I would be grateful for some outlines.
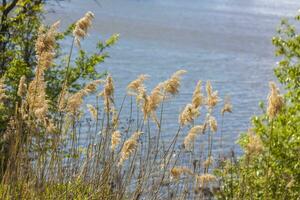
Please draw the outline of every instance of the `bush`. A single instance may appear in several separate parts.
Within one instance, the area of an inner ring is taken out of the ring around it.
[[[60,114],[56,106],[60,100],[59,95],[65,89],[64,93],[73,94],[83,88],[88,81],[105,77],[107,73],[95,68],[109,56],[106,50],[118,40],[118,34],[113,35],[105,41],[99,41],[95,46],[95,52],[88,53],[81,48],[79,44],[75,45],[75,38],[73,34],[75,24],[72,24],[65,32],[59,33],[55,31],[60,23],[50,26],[43,26],[41,22],[43,18],[43,0],[14,0],[12,1],[2,1],[0,8],[2,12],[0,28],[0,132],[1,138],[6,138],[7,128],[11,128],[9,123],[15,119],[17,110],[20,107],[25,97],[21,93],[26,93],[27,86],[31,87],[31,92],[34,97],[32,101],[36,101],[40,98],[31,109],[37,109],[50,111],[46,114],[51,116],[54,124]],[[2,157],[0,161],[0,177],[2,177],[7,165],[8,157],[8,146],[4,139],[0,143],[0,150]],[[60,44],[64,40],[72,40],[70,52],[62,52]],[[76,57],[73,52],[73,48],[78,48],[79,52]],[[25,138],[27,133],[31,130],[22,132]],[[37,118],[45,116],[39,114]]]
[[[219,194],[219,199],[299,199],[300,195],[300,160],[299,156],[300,148],[300,56],[300,38],[296,31],[295,27],[289,24],[287,20],[283,20],[277,36],[273,38],[273,43],[276,48],[276,55],[280,56],[281,60],[275,70],[275,74],[280,82],[285,87],[284,103],[282,97],[278,94],[278,90],[272,82],[270,85],[270,94],[268,98],[268,106],[266,110],[262,104],[263,115],[254,117],[252,121],[253,127],[248,133],[241,136],[239,143],[246,153],[236,162],[232,162],[228,161],[224,162],[221,169],[216,172],[221,176],[222,188]],[[300,16],[296,16],[296,23],[300,21]]]
[[[0,7],[2,14],[0,24],[0,77],[7,87],[6,94],[8,98],[5,102],[4,108],[0,108],[1,115],[0,120],[0,132],[2,135],[7,126],[8,121],[15,111],[15,102],[20,100],[17,95],[20,78],[25,75],[27,84],[34,78],[35,70],[38,64],[36,48],[36,39],[44,32],[51,27],[42,27],[43,12],[44,0],[14,0],[12,1],[2,1]],[[45,70],[46,95],[49,97],[48,99],[55,103],[64,84],[69,85],[69,92],[74,93],[84,86],[87,81],[94,80],[107,74],[95,68],[109,56],[106,50],[118,40],[118,34],[114,35],[105,42],[99,41],[95,46],[95,51],[89,54],[80,47],[78,56],[74,57],[72,50],[72,46],[70,52],[62,52],[60,43],[65,40],[72,40],[73,37],[72,32],[75,24],[72,24],[65,32],[55,35],[55,54],[52,59],[54,59],[60,63],[51,63],[52,66]],[[69,61],[76,60],[73,62]]]

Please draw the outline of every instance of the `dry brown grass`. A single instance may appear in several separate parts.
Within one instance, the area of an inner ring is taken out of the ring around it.
[[[146,75],[141,75],[129,84],[123,102],[117,105],[118,99],[114,98],[115,87],[111,74],[104,80],[96,80],[89,83],[75,94],[69,94],[68,85],[64,84],[58,102],[54,104],[48,100],[45,93],[44,70],[52,65],[55,42],[52,38],[56,35],[57,23],[48,30],[41,29],[40,37],[37,41],[37,50],[39,62],[34,79],[30,82],[28,88],[25,82],[26,77],[21,78],[18,94],[21,98],[21,104],[16,105],[16,111],[5,134],[9,152],[6,169],[0,190],[0,194],[3,199],[17,198],[26,199],[151,199],[170,199],[205,198],[204,190],[211,190],[215,185],[216,178],[211,174],[212,161],[208,164],[203,164],[212,158],[213,143],[214,139],[212,133],[217,134],[217,121],[211,114],[220,100],[217,92],[213,91],[210,81],[206,85],[206,98],[202,92],[201,80],[198,82],[190,101],[179,115],[178,131],[174,133],[168,133],[172,136],[167,141],[161,138],[163,123],[165,117],[163,105],[172,101],[180,91],[181,76],[187,72],[183,70],[176,71],[168,80],[159,83],[148,95],[144,81],[150,78]],[[74,38],[78,43],[87,33],[93,16],[90,12],[77,22],[74,32]],[[86,109],[91,113],[92,119],[82,128],[83,117],[86,112],[83,108],[84,98],[89,95],[94,95],[102,97],[102,101],[96,101],[96,105],[88,104]],[[201,135],[208,135],[207,154],[194,144]],[[125,103],[131,105],[126,117],[120,118]],[[185,136],[183,149],[178,147],[179,139]],[[200,110],[207,116],[199,125]],[[229,103],[227,103],[226,112],[232,111]],[[134,98],[127,98],[129,95]]]

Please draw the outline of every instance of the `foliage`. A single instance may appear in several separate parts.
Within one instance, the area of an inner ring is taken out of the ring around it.
[[[1,115],[0,122],[0,133],[3,133],[7,125],[8,120],[13,113],[15,106],[14,102],[18,99],[17,95],[17,91],[20,78],[25,75],[28,83],[32,80],[36,66],[35,40],[37,39],[40,26],[42,25],[44,0],[15,0],[11,1],[2,1],[0,8],[2,12],[0,28],[0,77],[4,77],[7,88],[9,88],[7,91],[10,101],[7,101],[4,108],[0,108]],[[104,51],[118,40],[118,35],[114,35],[105,42],[99,41],[95,53],[88,53],[80,48],[79,55],[75,58],[75,62],[70,64],[71,65],[67,70],[64,60],[73,59],[71,54],[66,55],[66,49],[61,49],[60,42],[72,39],[72,32],[75,25],[71,25],[69,29],[57,36],[58,45],[56,59],[59,63],[55,65],[45,72],[45,80],[47,84],[46,93],[50,100],[54,103],[57,101],[57,97],[61,90],[66,74],[69,74],[67,82],[70,85],[69,92],[75,92],[84,85],[86,81],[96,79],[106,74],[96,70],[96,67],[106,59],[109,55]]]
[[[299,199],[300,195],[300,159],[299,155],[300,139],[300,38],[297,33],[296,26],[289,24],[287,20],[283,20],[277,36],[273,38],[273,43],[276,48],[276,53],[281,59],[274,71],[280,83],[282,83],[286,91],[285,98],[285,105],[273,120],[267,114],[263,106],[264,115],[253,117],[252,121],[253,127],[248,134],[243,134],[240,138],[239,143],[246,153],[236,162],[232,162],[233,158],[223,163],[220,169],[216,172],[221,178],[222,185],[219,195],[219,199]],[[253,146],[260,150],[253,154]],[[295,17],[298,26],[300,15]],[[252,138],[256,137],[258,142],[254,143]]]
[[[5,81],[5,99],[0,99],[0,133],[1,137],[0,146],[1,157],[0,162],[0,177],[2,177],[9,161],[9,146],[6,141],[7,136],[5,133],[10,125],[9,122],[15,119],[18,107],[22,102],[22,97],[17,95],[20,80],[22,76],[25,76],[25,84],[28,85],[33,79],[38,67],[38,58],[36,50],[36,41],[40,34],[43,19],[43,7],[45,3],[43,0],[19,0],[7,1],[3,0],[0,8],[2,12],[0,28],[0,79]],[[73,40],[74,37],[72,33],[75,27],[73,23],[66,31],[56,35],[55,53],[55,59],[56,63],[51,63],[51,67],[46,69],[43,79],[46,85],[45,92],[45,96],[50,112],[48,115],[59,117],[59,114],[56,106],[59,100],[58,95],[62,92],[64,85],[67,89],[67,93],[71,95],[83,87],[87,81],[98,79],[107,73],[97,69],[100,63],[104,62],[109,55],[106,50],[117,42],[118,38],[118,34],[113,35],[104,42],[100,41],[95,47],[95,52],[88,53],[80,47],[76,47],[72,44],[69,51],[66,47],[63,49],[60,44],[65,41]],[[74,57],[73,48],[79,48],[79,55]],[[23,130],[23,137],[26,137],[30,129],[28,126],[28,130]],[[50,27],[46,27],[42,32],[47,32]],[[44,130],[40,130],[39,134],[43,134]],[[30,120],[40,120],[39,117]],[[66,64],[65,60],[71,61]],[[55,117],[51,120],[56,121]]]
[[[26,75],[28,77],[32,77],[33,74],[32,69],[34,68],[36,60],[34,54],[34,41],[36,38],[37,30],[40,25],[41,11],[41,1],[39,0],[30,1],[26,0],[14,0],[8,2],[3,0],[0,6],[1,13],[0,30],[0,77],[6,76],[5,81],[8,87],[12,88],[11,90],[13,101],[16,97],[16,90],[19,80],[22,75]],[[7,124],[7,121],[12,113],[14,105],[9,104],[9,100],[4,107],[0,110],[1,114],[0,123],[0,132],[3,132]]]

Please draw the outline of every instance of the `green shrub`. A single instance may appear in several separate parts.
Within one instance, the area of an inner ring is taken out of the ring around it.
[[[272,102],[269,95],[268,102],[268,106],[266,109],[262,104],[263,115],[253,117],[252,123],[253,127],[247,134],[243,134],[240,138],[239,143],[244,150],[244,155],[235,162],[232,158],[222,164],[220,169],[216,172],[221,178],[221,190],[218,197],[221,199],[300,199],[300,159],[299,155],[300,151],[300,36],[297,34],[296,27],[289,24],[287,20],[283,20],[277,36],[273,38],[273,43],[276,48],[276,53],[281,59],[274,71],[279,81],[285,89],[284,104],[280,110],[279,108],[274,116],[269,112]],[[295,22],[299,25],[300,16],[297,16]]]

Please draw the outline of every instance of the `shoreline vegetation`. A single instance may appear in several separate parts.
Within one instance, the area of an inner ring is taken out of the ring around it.
[[[41,25],[42,4],[32,4],[26,1],[13,1],[1,7],[4,12],[11,6],[16,6],[15,15],[1,24],[9,31],[9,25],[17,32],[19,27],[23,32],[32,34],[35,42],[31,44],[24,44],[19,35],[3,35],[0,41],[3,53],[1,59],[0,100],[1,129],[0,193],[1,199],[233,199],[300,199],[300,193],[300,59],[300,40],[295,27],[283,19],[277,36],[272,39],[281,60],[274,70],[279,82],[284,86],[286,93],[282,96],[275,82],[271,82],[267,105],[260,104],[263,114],[252,118],[252,127],[246,133],[242,134],[238,142],[244,153],[238,158],[233,151],[214,154],[213,149],[217,147],[223,148],[223,126],[226,122],[226,116],[235,111],[228,97],[220,97],[209,80],[205,83],[199,80],[191,97],[178,115],[177,130],[168,141],[162,139],[165,115],[164,106],[174,100],[181,90],[181,80],[189,74],[184,70],[179,70],[150,90],[146,85],[152,79],[148,75],[142,74],[129,83],[121,103],[115,97],[115,86],[112,74],[108,72],[100,73],[96,72],[96,66],[108,57],[107,49],[116,43],[119,38],[118,34],[113,35],[105,41],[97,43],[96,52],[89,55],[80,46],[93,24],[94,14],[90,11],[73,24],[63,33],[58,33],[59,21],[48,27]],[[27,10],[29,6],[35,13],[31,15],[34,25],[30,31],[16,24],[20,20],[28,20]],[[59,42],[67,37],[72,37],[69,53],[63,60]],[[22,53],[24,45],[29,47],[32,58],[25,61]],[[130,105],[130,109],[125,118],[121,117],[124,105]],[[95,98],[95,104],[85,104],[84,98],[88,96]],[[82,127],[81,121],[88,121],[88,127]],[[216,105],[223,103],[223,108],[216,111]],[[91,117],[90,121],[84,118],[87,111]],[[80,50],[74,58],[74,47]],[[216,120],[216,112],[221,116],[221,121]],[[300,15],[294,19],[297,24],[300,20]],[[16,57],[11,57],[15,51],[19,53]],[[184,137],[183,142],[179,142],[179,137]],[[60,59],[63,63],[55,63]]]

